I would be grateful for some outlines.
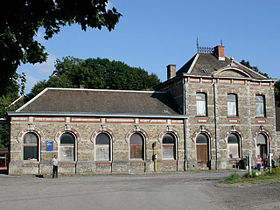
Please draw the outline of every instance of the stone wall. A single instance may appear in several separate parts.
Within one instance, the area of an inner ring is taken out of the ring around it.
[[[59,162],[59,174],[76,174],[121,173],[134,173],[153,172],[155,168],[153,155],[156,153],[152,144],[156,143],[158,156],[158,171],[174,171],[183,170],[184,150],[183,125],[183,120],[177,119],[159,119],[125,118],[106,118],[62,117],[39,117],[31,116],[29,117],[11,117],[11,159],[9,172],[11,175],[24,174],[51,174],[52,170],[51,161],[54,155],[57,155],[59,160],[59,148],[60,136],[66,132],[70,132],[76,137],[76,157],[75,161],[69,162]],[[103,132],[107,133],[111,138],[111,161],[95,161],[95,139],[98,134]],[[23,160],[23,136],[29,132],[34,132],[39,138],[39,161],[35,160]],[[138,131],[143,136],[145,141],[144,148],[144,160],[136,160],[130,159],[129,148],[130,135]],[[162,157],[162,139],[165,133],[172,133],[177,138],[177,151],[176,160],[164,160]],[[46,141],[53,141],[53,151],[46,151]]]

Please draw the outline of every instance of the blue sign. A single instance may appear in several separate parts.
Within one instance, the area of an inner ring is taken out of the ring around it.
[[[51,140],[47,140],[46,143],[46,151],[53,151],[53,141]]]

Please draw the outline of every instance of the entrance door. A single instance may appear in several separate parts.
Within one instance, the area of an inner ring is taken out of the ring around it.
[[[209,167],[209,142],[208,137],[204,134],[199,134],[196,139],[196,144],[197,162],[197,166],[200,168],[205,168]]]
[[[256,141],[257,139],[257,144],[256,153],[257,157],[259,154],[262,159],[264,156],[265,153],[267,156],[267,140],[266,136],[260,133],[260,135],[259,133],[257,137]]]

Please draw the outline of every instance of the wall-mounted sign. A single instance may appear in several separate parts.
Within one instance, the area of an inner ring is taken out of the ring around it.
[[[46,151],[53,151],[53,141],[51,140],[47,140],[46,143]]]

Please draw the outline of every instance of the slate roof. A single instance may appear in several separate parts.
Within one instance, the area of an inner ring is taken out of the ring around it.
[[[228,66],[232,63],[233,63],[233,67],[240,69],[244,71],[252,77],[252,78],[261,80],[263,79],[267,79],[267,78],[263,76],[251,69],[250,69],[243,65],[238,62],[234,61],[227,57],[225,57],[225,61],[219,61],[217,57],[215,55],[208,53],[198,53],[190,59],[186,64],[177,71],[177,75],[181,75],[184,73],[194,75],[203,76],[212,75],[212,73],[224,67]],[[192,69],[189,68],[193,65]],[[202,71],[205,70],[207,71]]]
[[[54,88],[47,88],[29,102],[15,112],[46,113],[79,113],[112,114],[153,115],[164,115],[169,116],[180,115],[172,97],[165,92],[143,91],[128,91],[106,90],[80,89]]]

